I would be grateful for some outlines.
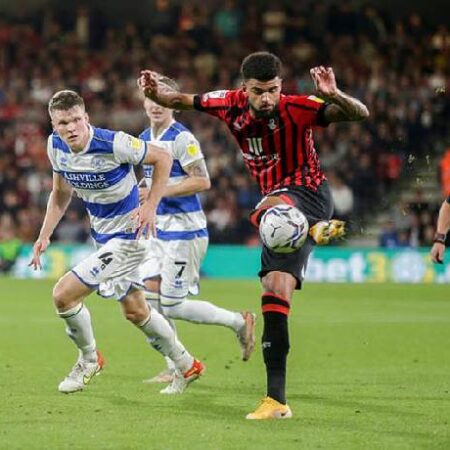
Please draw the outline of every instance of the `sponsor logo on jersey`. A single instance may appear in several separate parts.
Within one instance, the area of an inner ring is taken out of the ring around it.
[[[203,100],[212,99],[216,99],[225,98],[226,95],[228,91],[226,90],[215,90],[217,91],[212,91],[207,93],[203,95]]]
[[[190,143],[192,144],[187,145],[186,150],[187,154],[192,157],[198,154],[199,152],[199,148],[197,144],[194,143]]]
[[[142,141],[137,138],[130,136],[128,138],[128,146],[137,151],[138,150],[142,149],[141,148]]]
[[[107,179],[105,174],[101,173],[97,174],[91,173],[75,173],[71,172],[61,171],[61,174],[69,184],[76,188],[85,189],[91,190],[104,189],[110,186],[111,184]]]

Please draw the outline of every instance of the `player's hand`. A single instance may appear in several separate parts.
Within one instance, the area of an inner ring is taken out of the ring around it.
[[[337,86],[334,73],[331,67],[318,66],[310,69],[310,73],[315,85],[316,90],[318,91],[319,95],[326,97],[331,97],[337,94],[338,92]]]
[[[133,219],[135,224],[135,228],[137,232],[137,236],[136,239],[138,239],[142,236],[147,239],[151,236],[156,236],[156,208],[151,202],[145,201],[140,207],[136,209],[133,215]]]
[[[47,248],[51,241],[47,238],[40,238],[34,243],[33,248],[33,256],[28,266],[32,266],[34,270],[40,269],[41,270],[42,269],[42,265],[40,259],[40,257],[42,254]]]
[[[139,187],[139,202],[141,206],[144,203],[148,196],[149,190],[147,187]]]
[[[141,75],[137,82],[139,88],[143,91],[145,95],[149,97],[156,96],[158,93],[158,78],[159,78],[157,73],[149,70],[142,70]]]
[[[436,263],[442,264],[444,259],[445,248],[445,244],[444,244],[437,242],[435,243],[434,243],[430,252],[430,255],[433,262]]]

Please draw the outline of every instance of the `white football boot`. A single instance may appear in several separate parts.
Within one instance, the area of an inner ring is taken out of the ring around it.
[[[161,394],[166,394],[170,395],[177,394],[182,394],[191,382],[192,382],[199,378],[204,372],[206,368],[199,360],[194,359],[194,361],[190,369],[183,374],[178,370],[175,371],[172,383],[165,388],[160,391]]]
[[[80,354],[80,356],[69,374],[58,386],[58,390],[63,393],[71,393],[83,390],[87,384],[88,384],[94,376],[98,375],[103,368],[105,363],[103,356],[98,350],[97,352],[97,361],[95,362],[85,361]]]
[[[161,372],[153,377],[148,379],[143,380],[144,383],[170,383],[172,382],[174,377],[175,369],[166,368],[166,369]]]
[[[248,361],[255,347],[255,330],[256,314],[247,311],[241,313],[244,319],[244,324],[241,329],[237,332],[237,336],[241,349],[241,356],[243,361]]]

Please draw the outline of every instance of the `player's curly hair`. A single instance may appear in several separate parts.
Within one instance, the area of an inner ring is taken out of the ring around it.
[[[48,110],[50,114],[56,110],[63,110],[63,111],[71,109],[73,107],[77,106],[86,107],[83,99],[77,92],[70,90],[62,90],[55,93],[50,100],[48,106]]]
[[[267,52],[254,52],[245,57],[241,65],[241,75],[244,80],[247,80],[252,78],[261,81],[268,81],[280,76],[282,64],[279,58],[274,54]]]

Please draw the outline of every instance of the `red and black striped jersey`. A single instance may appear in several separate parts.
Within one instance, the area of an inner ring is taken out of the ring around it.
[[[247,96],[243,90],[234,90],[216,91],[194,96],[194,108],[217,117],[226,122],[241,149],[245,163],[251,174],[257,181],[263,194],[267,194],[274,190],[291,185],[303,186],[316,190],[326,177],[321,170],[312,135],[312,126],[326,126],[323,114],[326,103],[321,99],[314,96],[290,95],[281,95],[277,113],[270,117],[258,119],[251,115]]]

